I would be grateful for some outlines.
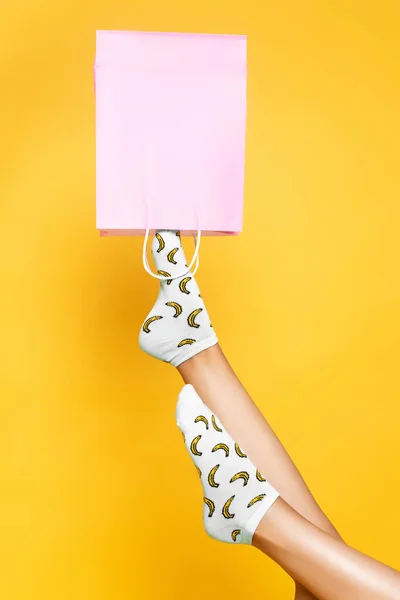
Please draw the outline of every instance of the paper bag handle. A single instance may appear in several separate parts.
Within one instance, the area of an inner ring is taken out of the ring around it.
[[[190,264],[184,271],[177,275],[169,277],[167,277],[153,273],[149,265],[147,257],[147,246],[149,234],[149,228],[147,227],[144,239],[142,256],[143,264],[144,268],[148,274],[157,279],[161,281],[168,281],[178,279],[182,277],[187,274],[191,270],[196,262],[196,265],[193,272],[193,276],[195,275],[199,267],[199,254],[201,238],[201,231],[202,230],[198,229],[196,242],[194,254],[192,260]]]

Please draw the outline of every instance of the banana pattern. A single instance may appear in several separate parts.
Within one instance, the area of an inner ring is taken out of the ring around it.
[[[248,472],[244,471],[242,471],[237,473],[231,478],[230,483],[232,483],[240,479],[244,480],[243,481],[243,487],[247,485],[249,480],[249,476]]]
[[[236,529],[232,531],[231,536],[233,541],[236,542],[236,540],[238,536],[239,534],[240,536],[241,531],[240,529]]]
[[[198,328],[201,326],[195,322],[195,318],[204,310],[201,308],[199,308],[191,312],[187,319],[187,321],[190,327],[197,328]]]
[[[217,465],[212,468],[208,476],[208,482],[210,486],[210,487],[217,488],[219,487],[219,485],[215,480],[214,478],[216,473],[220,466],[218,463]]]
[[[186,447],[195,464],[202,488],[203,506],[203,524],[208,535],[218,540],[238,545],[243,544],[251,544],[258,523],[280,495],[268,482],[257,467],[253,465],[240,446],[228,434],[219,418],[203,403],[193,389],[190,393],[179,398],[177,409],[177,424],[186,434]]]
[[[267,505],[268,484],[259,470],[251,464],[242,448],[228,435],[219,419],[202,403],[187,408],[179,403],[177,416],[179,425],[186,434],[185,445],[194,462],[203,490],[203,514],[207,532],[213,537],[238,544],[251,542],[251,525]],[[153,247],[153,257],[156,261],[156,269],[163,279],[156,305],[144,323],[142,332],[143,348],[150,349],[149,353],[158,356],[158,346],[168,346],[160,353],[162,359],[171,354],[172,362],[185,359],[215,339],[214,333],[210,331],[212,326],[195,280],[186,265],[186,271],[181,269],[185,261],[179,232],[166,232],[156,233]],[[176,277],[175,273],[183,272],[181,276]],[[163,323],[156,323],[164,318]]]
[[[235,517],[235,514],[230,513],[229,510],[231,504],[235,497],[235,495],[233,495],[226,501],[223,507],[222,512],[223,516],[227,519],[231,519]]]
[[[192,338],[186,338],[182,340],[181,340],[178,345],[177,347],[179,348],[184,346],[186,345],[190,345],[194,343],[195,343],[196,340]]]
[[[161,235],[158,233],[156,233],[155,236],[159,244],[159,246],[157,250],[157,253],[160,253],[165,247],[165,242]]]
[[[198,456],[202,456],[202,452],[198,451],[197,446],[197,445],[200,440],[202,436],[200,435],[199,435],[193,439],[190,445],[190,449],[193,455]]]
[[[237,443],[235,443],[235,451],[238,456],[242,458],[247,458],[247,455],[244,453],[242,451]]]
[[[256,503],[262,500],[263,500],[266,495],[267,494],[260,494],[254,498],[248,503],[247,508],[249,508],[253,506]]]
[[[164,277],[171,277],[171,274],[167,272],[162,270],[158,270],[157,272],[158,274],[163,276]],[[172,279],[168,279],[166,283],[169,285],[172,283]]]
[[[212,451],[213,453],[219,450],[224,450],[225,454],[225,458],[229,456],[229,448],[226,444],[222,443],[217,443],[212,449]]]
[[[205,424],[207,431],[209,428],[209,424],[207,418],[202,415],[197,416],[194,421],[196,423],[202,422]]]
[[[165,303],[166,305],[167,306],[175,309],[175,313],[172,317],[177,318],[181,313],[182,315],[183,310],[181,305],[175,302],[171,302],[173,301]]]
[[[155,232],[151,247],[155,269],[160,279],[160,287],[158,297],[151,311],[147,316],[139,335],[139,344],[142,350],[154,357],[176,366],[195,355],[204,348],[217,344],[216,336],[209,326],[210,320],[201,297],[200,291],[186,260],[181,242],[181,232],[176,230],[159,230]],[[162,318],[163,322],[157,325],[152,322]],[[208,426],[211,430],[211,421]]]
[[[149,328],[150,324],[163,318],[162,316],[154,316],[149,318],[144,322],[144,323],[142,328],[145,333],[150,333],[151,331]]]
[[[256,476],[257,480],[261,482],[265,482],[266,480],[262,475],[258,469],[256,471]]]
[[[179,284],[179,288],[181,292],[187,294],[187,295],[191,293],[190,292],[186,287],[188,283],[192,278],[190,277],[186,277],[182,279]]]
[[[208,517],[212,517],[213,514],[215,510],[215,506],[214,502],[209,499],[205,497],[202,499],[209,509],[209,512]]]
[[[168,262],[169,262],[175,265],[177,264],[177,261],[175,261],[174,257],[177,252],[178,252],[179,248],[177,247],[173,249],[168,253],[167,258]]]
[[[223,430],[219,428],[216,422],[215,416],[213,415],[212,414],[211,420],[213,427],[216,431],[221,433],[222,431]]]

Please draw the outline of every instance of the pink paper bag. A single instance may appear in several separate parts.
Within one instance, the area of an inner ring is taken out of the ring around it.
[[[98,31],[95,69],[97,148],[96,188],[97,227],[103,235],[138,235],[149,229],[179,229],[188,234],[200,229],[207,234],[237,234],[242,228],[246,115],[246,36]]]

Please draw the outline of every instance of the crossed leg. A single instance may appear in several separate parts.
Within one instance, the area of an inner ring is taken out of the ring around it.
[[[316,502],[298,470],[283,446],[236,376],[222,352],[220,346],[216,345],[184,363],[178,368],[185,382],[193,385],[205,403],[220,419],[235,440],[246,449],[249,456],[289,505],[311,522],[331,534],[339,537],[338,533]],[[295,600],[311,600],[315,596],[296,581]],[[272,455],[274,460],[269,460]]]
[[[310,600],[315,597],[328,600],[365,599],[400,600],[400,574],[346,546],[311,494],[299,472],[276,436],[234,373],[221,350],[194,277],[187,272],[181,277],[186,261],[181,245],[179,232],[163,231],[156,234],[152,250],[158,272],[165,277],[155,305],[143,324],[139,340],[142,349],[153,356],[177,367],[185,382],[193,385],[204,404],[204,410],[213,412],[220,420],[227,434],[245,449],[248,457],[281,497],[273,503],[256,529],[252,543],[275,560],[296,580],[296,600]],[[231,519],[227,507],[226,518]]]
[[[253,545],[272,558],[292,576],[296,583],[296,599],[345,600],[400,600],[400,573],[362,554],[346,545],[314,499],[297,469],[280,442],[241,384],[222,353],[220,347],[216,345],[185,362],[178,368],[185,382],[192,385],[204,404],[203,413],[207,414],[208,409],[217,417],[229,436],[243,449],[249,459],[281,496],[269,508],[256,529],[252,541]]]
[[[219,418],[232,437],[241,447],[245,448],[247,454],[268,480],[278,491],[283,499],[303,517],[331,535],[339,537],[338,533],[315,500],[298,470],[283,446],[231,368],[219,345],[215,345],[182,364],[178,369],[185,383],[192,384],[203,401]],[[312,600],[315,596],[296,581],[296,600]]]

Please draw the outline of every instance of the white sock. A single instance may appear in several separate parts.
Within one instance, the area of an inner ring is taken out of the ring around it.
[[[176,367],[202,351],[218,343],[217,337],[212,326],[197,284],[190,271],[189,272],[180,278],[161,282],[159,294],[156,303],[144,322],[139,337],[139,344],[142,350],[154,357],[170,363]],[[186,260],[181,243],[180,233],[176,231],[157,231],[152,244],[152,253],[158,273],[166,277],[176,275],[184,271],[186,266]]]
[[[278,492],[270,485],[224,429],[222,425],[200,399],[192,385],[185,385],[180,394],[176,411],[177,423],[184,435],[185,444],[189,454],[196,466],[200,476],[204,494],[203,521],[207,534],[219,541],[241,544],[251,544],[254,532],[263,517],[279,496]]]

